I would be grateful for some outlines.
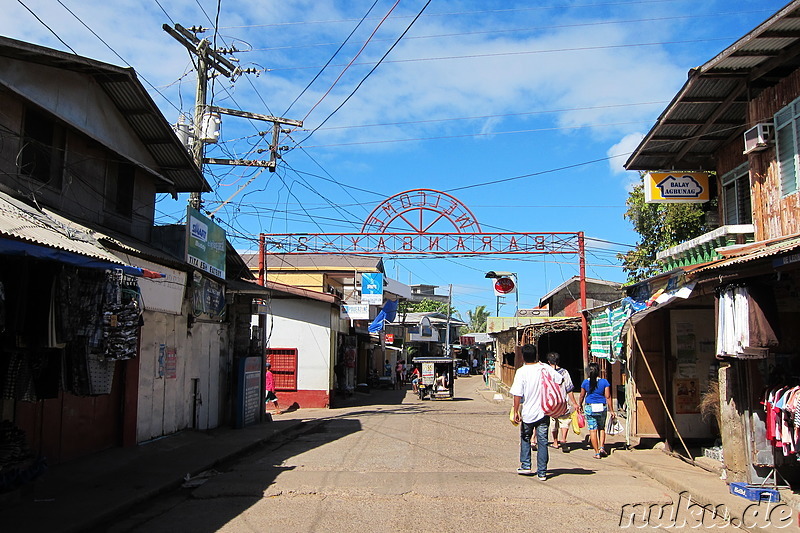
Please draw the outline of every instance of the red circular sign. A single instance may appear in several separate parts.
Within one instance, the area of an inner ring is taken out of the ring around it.
[[[505,277],[503,278],[498,278],[494,285],[495,291],[502,294],[506,294],[510,293],[514,291],[515,287],[514,281],[511,278]]]

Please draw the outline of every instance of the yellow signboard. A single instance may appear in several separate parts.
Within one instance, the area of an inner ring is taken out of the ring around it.
[[[706,172],[652,172],[644,175],[644,185],[645,199],[647,203],[701,203],[709,201],[710,197],[709,190],[710,173]]]

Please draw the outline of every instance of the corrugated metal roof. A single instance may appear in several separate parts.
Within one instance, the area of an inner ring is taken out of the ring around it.
[[[702,66],[691,70],[687,81],[625,164],[627,170],[713,170],[716,163],[712,154],[734,139],[740,138],[747,127],[746,102],[764,89],[775,84],[790,71],[800,66],[800,0],[794,0],[760,25]]]
[[[102,246],[88,228],[62,217],[47,209],[39,210],[0,192],[0,237],[6,237],[62,250],[119,264],[124,264],[120,259]]]
[[[202,175],[188,152],[180,142],[169,124],[140,82],[133,68],[123,68],[75,55],[0,36],[0,55],[20,60],[84,74],[92,77],[108,95],[130,126],[131,130],[140,138],[158,165],[154,171],[167,179],[167,182],[157,182],[157,192],[211,192],[211,187]],[[101,144],[104,139],[97,139]]]
[[[382,258],[375,256],[329,254],[279,254],[269,253],[267,257],[267,270],[310,270],[322,272],[330,270],[352,272],[356,270],[374,269],[380,272],[384,271]],[[249,268],[257,268],[259,260],[258,254],[248,253],[239,253]]]
[[[722,249],[717,251],[725,258],[713,262],[692,272],[693,276],[706,272],[770,257],[791,252],[800,248],[800,235],[793,235],[770,241],[763,241],[729,249],[729,250]]]

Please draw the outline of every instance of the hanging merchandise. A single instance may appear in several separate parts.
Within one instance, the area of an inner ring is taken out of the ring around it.
[[[614,308],[608,307],[599,314],[591,318],[590,327],[590,350],[592,356],[614,362],[620,360],[622,348],[622,332],[625,322],[632,312],[631,304],[623,300],[620,305]]]
[[[3,333],[5,331],[6,319],[6,300],[4,284],[0,280],[0,333]]]
[[[755,287],[738,286],[734,285],[718,290],[718,322],[716,348],[717,357],[757,358],[762,359],[768,356],[770,347],[778,346],[778,339],[771,321],[767,316],[759,300],[763,300],[767,296],[761,291],[757,291]],[[753,297],[759,293],[759,298]]]
[[[135,357],[137,351],[139,330],[141,323],[141,311],[140,294],[137,279],[118,270],[107,272],[107,281],[103,304],[102,320],[103,348],[102,355],[106,361],[126,360]]]

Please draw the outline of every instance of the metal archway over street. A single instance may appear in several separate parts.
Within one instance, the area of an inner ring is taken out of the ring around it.
[[[370,213],[358,233],[302,233],[260,234],[264,253],[301,254],[391,255],[450,255],[523,254],[582,254],[583,236],[581,232],[553,232],[549,233],[513,232],[490,233],[481,231],[480,225],[471,211],[456,198],[444,192],[430,189],[415,189],[396,194],[382,202]]]
[[[365,220],[360,233],[305,233],[259,234],[259,280],[263,284],[267,254],[403,255],[439,256],[444,255],[482,255],[577,254],[579,258],[581,308],[586,309],[585,258],[584,232],[520,233],[488,233],[480,231],[480,225],[470,210],[456,198],[444,192],[431,189],[414,189],[393,195],[376,207]],[[586,316],[581,313],[582,322],[584,363],[588,362],[588,331]],[[443,226],[447,231],[435,231]]]

